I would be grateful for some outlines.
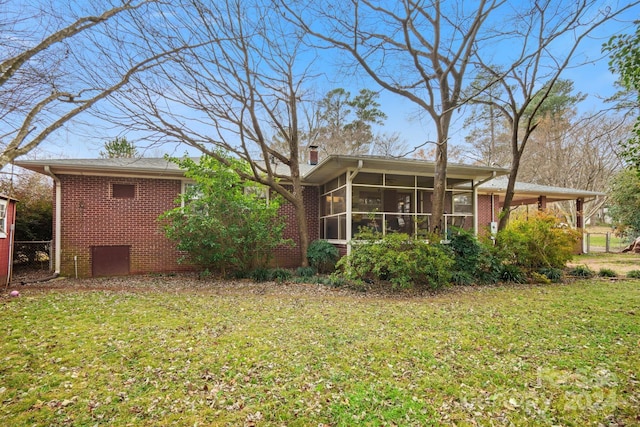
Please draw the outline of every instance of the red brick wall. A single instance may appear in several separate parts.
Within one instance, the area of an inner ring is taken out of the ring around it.
[[[286,217],[287,225],[284,231],[284,238],[293,240],[294,246],[283,246],[277,249],[274,255],[273,265],[280,267],[296,267],[301,265],[301,258],[299,234],[294,207],[289,203],[283,203],[280,209],[280,215]],[[309,236],[309,243],[319,238],[319,199],[317,187],[303,187],[303,198],[306,211],[307,225]]]
[[[91,246],[130,245],[130,270],[132,274],[140,273],[188,270],[190,266],[178,264],[179,253],[175,248],[175,244],[165,237],[157,220],[160,214],[175,206],[174,201],[182,189],[179,180],[104,177],[69,175],[61,175],[62,201],[62,210],[61,275],[75,276],[74,257],[77,257],[78,277],[91,277]],[[111,197],[111,183],[126,184],[134,184],[136,188],[136,196],[132,199],[118,199]]]
[[[59,175],[62,191],[62,213],[61,274],[67,276],[75,276],[74,256],[77,257],[78,277],[91,277],[91,246],[131,245],[130,269],[132,274],[140,273],[182,271],[192,269],[188,265],[176,263],[181,254],[175,248],[175,244],[165,237],[157,221],[158,215],[175,206],[174,202],[181,190],[180,180],[102,177],[69,175]],[[279,211],[287,220],[284,236],[294,241],[295,245],[279,247],[274,255],[274,265],[284,267],[295,267],[300,265],[300,249],[298,229],[293,206],[286,202]],[[310,242],[319,237],[318,205],[318,192],[316,187],[304,187],[304,199]],[[132,199],[118,199],[111,197],[111,183],[136,185],[136,197]]]
[[[478,233],[481,234],[486,232],[489,228],[490,224],[492,220],[491,211],[491,195],[478,195]],[[494,221],[498,221],[498,215],[500,211],[499,202],[499,196],[494,194]]]
[[[0,238],[0,285],[7,285],[7,278],[9,270],[9,254],[11,246],[10,244],[12,240],[12,235],[16,231],[11,229],[11,225],[14,224],[16,202],[8,199],[6,209],[6,224],[5,237]]]

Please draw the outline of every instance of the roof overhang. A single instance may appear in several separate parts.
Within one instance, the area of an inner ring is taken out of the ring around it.
[[[540,196],[544,196],[547,203],[570,200],[582,199],[586,201],[592,200],[598,197],[603,197],[607,193],[593,191],[551,186],[519,182],[515,182],[513,205],[523,205],[534,204],[538,202]],[[505,196],[508,182],[507,177],[498,177],[479,186],[478,191],[479,194],[495,194]]]
[[[178,165],[163,158],[121,158],[117,159],[61,159],[39,160],[19,160],[14,162],[16,166],[47,175],[46,166],[52,174],[99,176],[110,176],[156,178],[165,179],[169,178],[178,179],[184,178],[184,170],[180,169]]]
[[[358,170],[368,171],[431,176],[435,174],[436,162],[419,159],[382,157],[376,156],[359,156],[333,155],[326,158],[303,176],[304,182],[317,185],[325,183],[348,170]],[[508,169],[480,166],[475,166],[449,163],[447,167],[447,177],[477,181],[491,177],[504,175],[508,174]]]

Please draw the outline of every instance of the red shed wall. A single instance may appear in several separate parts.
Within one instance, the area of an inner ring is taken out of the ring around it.
[[[9,270],[9,257],[11,248],[12,234],[16,231],[13,230],[11,225],[15,223],[16,202],[13,200],[7,200],[6,217],[6,230],[5,237],[0,238],[0,285],[7,285],[7,278]]]
[[[177,263],[180,253],[175,249],[175,244],[164,236],[157,220],[159,215],[175,206],[174,202],[181,190],[180,180],[106,177],[70,175],[59,175],[62,190],[61,255],[61,275],[75,276],[75,257],[77,257],[78,277],[91,277],[91,246],[106,246],[127,245],[131,247],[130,270],[131,274],[188,270],[189,266]],[[113,198],[111,192],[111,183],[135,185],[135,198]]]

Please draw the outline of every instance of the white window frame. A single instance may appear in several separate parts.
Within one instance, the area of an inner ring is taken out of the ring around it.
[[[0,238],[6,238],[7,236],[7,217],[8,212],[7,212],[9,205],[8,200],[0,200]]]
[[[192,181],[182,181],[181,188],[181,195],[182,195],[186,194],[189,188],[189,187],[193,187],[197,184],[196,183]],[[183,208],[185,207],[185,203],[184,198],[181,198],[181,207]],[[198,199],[199,198],[196,194],[194,198],[194,199]]]
[[[269,203],[269,187],[255,183],[257,184],[252,184],[244,186],[244,194],[247,195],[254,194],[260,199],[266,200],[267,206]]]

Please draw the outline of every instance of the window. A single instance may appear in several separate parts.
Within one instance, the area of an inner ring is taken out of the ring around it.
[[[473,197],[472,180],[467,178],[448,178],[445,195],[444,206],[445,221],[438,224],[433,223],[432,219],[434,176],[408,175],[400,173],[370,172],[360,171],[354,176],[350,186],[341,185],[343,175],[328,182],[322,187],[323,191],[320,195],[320,228],[321,238],[339,240],[350,239],[362,229],[367,227],[383,233],[401,232],[417,236],[427,236],[429,228],[436,224],[439,229],[446,232],[448,227],[455,226],[470,229],[473,225]],[[351,197],[347,197],[346,190],[351,192]],[[350,206],[345,205],[350,198]],[[347,237],[347,230],[351,235]]]
[[[7,201],[5,200],[0,200],[0,238],[5,238],[7,234],[6,235],[7,227]]]
[[[455,194],[453,197],[453,209],[454,213],[463,213],[470,214],[473,212],[472,199],[472,193],[462,193],[460,194]]]
[[[136,189],[135,184],[122,184],[112,183],[112,197],[118,199],[130,199],[135,198],[136,193]]]
[[[244,187],[244,195],[253,195],[258,198],[265,200],[268,202],[269,198],[269,192],[267,187],[257,184],[249,184]]]

